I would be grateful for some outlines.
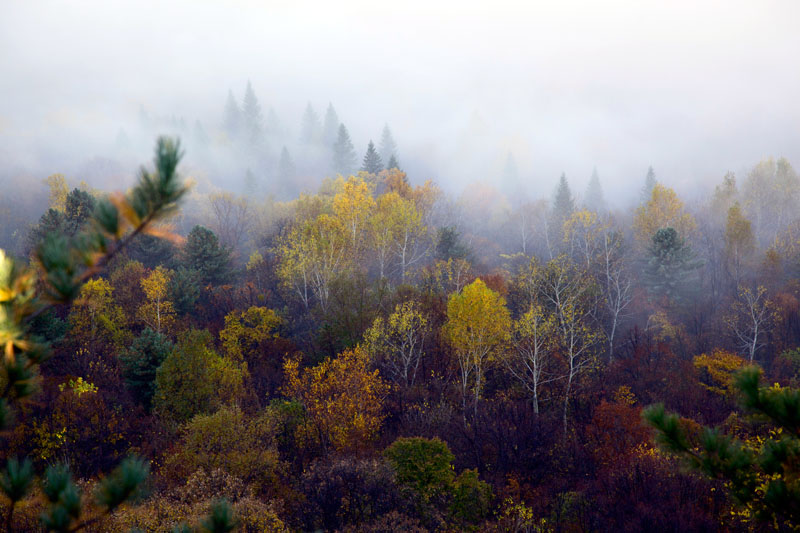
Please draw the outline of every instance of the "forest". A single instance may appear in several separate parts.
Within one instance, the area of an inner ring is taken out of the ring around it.
[[[197,191],[181,172],[180,140],[159,137],[152,165],[142,166],[136,185],[126,192],[98,190],[53,174],[41,183],[49,205],[34,224],[15,228],[19,246],[0,255],[0,339],[3,345],[1,516],[8,531],[601,531],[794,530],[800,518],[797,458],[800,453],[800,224],[800,178],[787,159],[763,159],[741,176],[726,173],[707,198],[688,204],[651,169],[643,170],[636,203],[623,209],[608,204],[596,169],[584,194],[575,193],[563,173],[550,198],[512,204],[489,186],[457,198],[399,168],[397,148],[387,127],[379,150],[371,142],[359,164],[343,125],[329,155],[338,171],[312,191],[282,202],[266,196]],[[5,209],[3,224],[13,224],[13,210]],[[231,137],[244,147],[247,136]]]

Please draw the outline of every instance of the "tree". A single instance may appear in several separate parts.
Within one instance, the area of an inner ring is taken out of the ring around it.
[[[151,408],[156,386],[156,372],[167,356],[173,349],[173,343],[164,335],[156,332],[149,328],[145,328],[139,337],[134,340],[132,345],[120,353],[120,359],[126,384],[136,400],[142,404],[148,412]]]
[[[585,195],[584,204],[588,209],[596,213],[601,214],[605,212],[607,208],[605,198],[596,167],[595,167],[590,178]]]
[[[776,315],[773,302],[766,297],[767,289],[759,285],[755,291],[741,284],[738,288],[738,294],[731,306],[730,312],[725,316],[725,321],[730,331],[742,352],[748,356],[748,360],[752,363],[757,351],[767,343],[765,338],[776,319]]]
[[[376,150],[372,141],[370,139],[361,169],[363,171],[376,175],[383,170],[383,165],[381,157]]]
[[[100,347],[118,347],[125,344],[127,332],[124,328],[127,324],[122,309],[114,303],[112,296],[113,289],[105,279],[98,278],[86,281],[81,288],[68,317],[68,321],[71,328],[71,337],[83,348],[88,350],[92,353],[96,353]]]
[[[170,278],[168,288],[168,298],[174,305],[175,310],[181,315],[189,314],[194,308],[195,304],[199,297],[201,292],[201,284],[200,273],[192,269],[180,266],[173,274]]]
[[[66,201],[69,191],[65,177],[61,174],[54,174],[47,177],[45,181],[49,189],[49,208],[57,211],[64,212],[66,207]]]
[[[414,384],[421,359],[424,353],[424,345],[430,330],[428,320],[420,309],[418,304],[412,301],[408,301],[397,305],[392,313],[385,319],[377,317],[370,328],[364,334],[365,346],[373,360],[377,362],[389,378],[407,387]]]
[[[797,210],[800,205],[800,178],[789,162],[784,158],[777,159],[769,158],[758,163],[749,173],[743,185],[743,205],[749,218],[753,220],[758,241],[762,246],[767,245],[774,241],[778,233],[791,221],[795,218]]]
[[[658,229],[652,237],[651,244],[648,250],[649,257],[645,270],[645,282],[652,293],[656,295],[666,297],[668,301],[680,299],[686,289],[687,284],[691,281],[690,275],[698,269],[702,263],[696,259],[692,249],[673,227]]]
[[[344,124],[340,124],[336,141],[333,146],[333,171],[343,175],[349,175],[354,171],[356,164],[356,153],[348,132]]]
[[[418,507],[424,509],[425,506],[438,503],[449,495],[452,489],[455,476],[452,464],[455,458],[446,443],[437,438],[429,439],[421,437],[400,437],[384,450],[383,454],[390,462],[397,476],[397,482],[410,489],[413,493]]]
[[[719,430],[705,427],[701,431],[689,433],[685,422],[676,415],[666,413],[663,404],[652,405],[643,412],[643,419],[656,430],[656,441],[663,450],[676,454],[693,469],[712,479],[724,480],[726,489],[743,512],[745,520],[754,518],[770,528],[790,530],[797,528],[800,523],[800,473],[797,460],[800,449],[798,437],[800,430],[800,391],[790,388],[761,386],[761,371],[754,366],[739,371],[735,379],[735,385],[744,406],[748,411],[768,420],[773,429],[765,436],[745,440],[722,434]]]
[[[371,245],[378,257],[379,272],[382,279],[387,274],[390,260],[395,259],[401,280],[405,280],[408,269],[426,256],[429,248],[422,246],[422,241],[427,233],[427,229],[422,223],[422,217],[413,201],[402,197],[397,193],[392,191],[382,195],[378,199],[377,205],[370,218]]]
[[[281,184],[286,185],[292,183],[296,176],[296,167],[286,146],[284,146],[281,151],[281,152],[278,164],[278,179]]]
[[[656,176],[652,166],[649,166],[641,193],[641,204],[647,203],[651,199],[654,188],[658,185],[658,181],[656,180]]]
[[[175,311],[172,302],[168,300],[168,285],[172,276],[172,272],[158,265],[148,276],[141,280],[141,286],[148,301],[139,306],[138,317],[158,334],[170,330],[175,318]]]
[[[625,260],[625,249],[622,234],[609,228],[602,235],[599,250],[599,259],[594,269],[595,275],[602,292],[607,318],[605,322],[605,334],[608,344],[609,361],[613,360],[615,341],[620,324],[629,314],[628,307],[633,298],[633,283],[631,274]]]
[[[518,320],[514,322],[511,337],[513,350],[502,359],[508,370],[530,393],[534,411],[539,414],[539,401],[541,386],[559,378],[552,367],[554,360],[556,346],[553,341],[553,337],[556,331],[554,318],[552,314],[546,314],[541,305],[531,305],[528,311]]]
[[[332,146],[336,140],[340,123],[336,112],[331,102],[329,103],[324,118],[322,140],[326,146]]]
[[[689,239],[694,233],[697,226],[695,221],[691,214],[685,212],[683,203],[672,189],[656,184],[653,189],[649,200],[643,205],[637,208],[633,225],[637,244],[643,249],[649,245],[655,233],[662,228],[672,227],[681,239]]]
[[[225,316],[225,326],[220,332],[220,340],[227,356],[237,361],[249,360],[260,343],[268,339],[277,337],[276,329],[284,322],[273,310],[262,307],[253,306],[242,312],[234,311]]]
[[[250,204],[246,197],[237,197],[227,192],[217,192],[209,195],[209,202],[213,218],[213,230],[219,238],[221,245],[227,250],[234,252],[238,251],[252,224],[252,216]]]
[[[502,350],[509,337],[511,319],[503,297],[488,287],[481,279],[477,279],[463,288],[461,292],[450,295],[447,306],[447,320],[443,327],[443,333],[455,352],[460,370],[462,402],[466,417],[466,405],[468,393],[472,391],[474,411],[477,415],[477,408],[483,385],[483,378],[488,366],[498,360]]]
[[[302,119],[300,140],[302,144],[308,145],[319,142],[320,139],[321,129],[319,117],[310,102],[306,106]]]
[[[393,157],[394,159],[394,165],[390,166],[388,163],[386,169],[398,168],[397,153],[397,146],[388,124],[385,124],[382,132],[380,144],[379,154],[382,161],[392,162]]]
[[[568,219],[575,209],[575,201],[570,188],[568,182],[564,173],[562,173],[554,195],[552,211],[554,217],[562,221]],[[557,226],[560,228],[560,224]]]
[[[210,333],[204,330],[191,330],[180,337],[178,344],[167,356],[156,372],[156,387],[153,399],[154,411],[165,420],[180,423],[187,421],[196,415],[212,413],[221,406],[233,404],[241,398],[245,381],[248,375],[247,365],[220,356],[209,347],[213,345],[213,339]]]
[[[237,140],[241,134],[242,126],[242,113],[235,99],[231,90],[229,91],[225,107],[223,123],[224,127],[229,139],[233,140]]]
[[[716,186],[711,201],[711,206],[713,214],[719,219],[724,218],[732,206],[738,202],[739,194],[735,174],[731,172],[727,172],[724,176],[721,184]]]
[[[739,203],[735,202],[728,210],[725,231],[725,255],[728,274],[734,283],[738,286],[742,279],[744,269],[755,250],[755,240],[750,221],[743,216]]]
[[[136,186],[126,195],[116,195],[101,201],[81,239],[71,242],[60,235],[49,235],[39,246],[35,254],[41,269],[38,291],[34,271],[22,267],[0,250],[0,343],[3,349],[2,376],[5,385],[0,395],[0,429],[9,430],[12,423],[13,408],[34,393],[38,366],[50,355],[49,346],[28,335],[28,325],[37,315],[50,310],[55,304],[71,302],[79,293],[84,283],[96,274],[138,234],[144,232],[165,233],[151,225],[169,215],[186,190],[177,177],[176,168],[181,156],[179,143],[161,137],[157,142],[154,174],[143,168]],[[133,497],[148,475],[148,466],[143,460],[127,459],[113,472],[98,483],[95,499],[100,513],[92,518],[86,518],[83,512],[80,493],[65,465],[51,465],[45,473],[43,491],[46,499],[42,522],[47,529],[59,531],[78,530],[113,512],[123,503]],[[32,462],[28,459],[20,460],[8,460],[0,474],[0,489],[9,501],[5,522],[6,530],[12,529],[14,508],[28,494],[33,478]]]
[[[227,248],[220,246],[217,236],[211,230],[198,225],[193,228],[187,238],[181,254],[183,264],[186,268],[191,269],[198,273],[202,285],[214,284],[220,284],[227,280],[230,273],[230,252]]]
[[[302,403],[308,415],[305,423],[298,428],[300,441],[319,444],[323,449],[333,448],[338,451],[356,451],[376,437],[384,419],[382,404],[387,388],[378,371],[369,369],[369,356],[366,350],[358,346],[351,350],[347,350],[333,358],[327,359],[315,367],[300,371],[298,358],[287,359],[284,365],[285,379],[284,393]]]
[[[399,162],[395,155],[391,155],[387,163],[386,168],[390,170],[393,169],[400,169]]]
[[[248,81],[243,101],[242,110],[242,116],[244,129],[248,142],[254,147],[260,145],[263,139],[264,121],[260,105],[249,81]]]

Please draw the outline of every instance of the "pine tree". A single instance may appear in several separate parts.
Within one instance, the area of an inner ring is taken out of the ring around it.
[[[401,170],[399,166],[399,162],[394,154],[392,154],[386,166],[386,168],[390,170],[393,169]]]
[[[241,111],[233,95],[232,91],[229,90],[228,97],[224,113],[224,127],[230,139],[236,139],[240,136],[242,116],[241,115]]]
[[[328,146],[332,146],[336,139],[339,126],[339,121],[337,113],[330,102],[325,115],[323,126],[323,143]]]
[[[645,270],[645,283],[651,292],[658,296],[663,296],[670,300],[680,299],[691,279],[690,275],[700,267],[702,262],[697,260],[691,248],[673,227],[661,228],[653,235],[651,245],[648,250],[649,258]]]
[[[584,204],[588,209],[597,213],[603,213],[606,209],[606,204],[603,191],[596,168],[594,168],[586,190]]]
[[[302,119],[301,134],[300,141],[305,144],[311,144],[319,141],[320,135],[320,124],[319,117],[309,101],[306,108]]]
[[[351,140],[347,129],[344,124],[340,124],[338,132],[337,140],[333,147],[333,171],[343,175],[349,175],[354,171],[357,158],[353,144]]]
[[[284,146],[282,150],[278,164],[278,179],[281,184],[288,184],[296,177],[296,167],[287,148]]]
[[[568,182],[564,173],[562,173],[555,194],[553,204],[553,212],[554,216],[562,220],[566,220],[571,215],[575,209],[575,201],[570,188]]]
[[[383,164],[380,156],[375,149],[374,143],[370,140],[368,144],[367,151],[364,157],[361,170],[373,174],[377,174],[383,170]]]
[[[126,384],[138,401],[149,411],[155,390],[156,371],[173,348],[173,344],[164,334],[158,333],[148,327],[143,330],[141,335],[133,341],[132,345],[120,354],[120,361],[123,367],[123,373]]]
[[[382,161],[390,161],[394,156],[395,160],[397,164],[397,146],[388,124],[385,124],[382,134],[379,153]],[[389,168],[397,168],[397,166],[393,167],[386,167]]]
[[[249,81],[248,81],[242,107],[242,115],[244,132],[248,141],[253,145],[258,145],[263,139],[263,117],[260,105]]]
[[[650,166],[645,179],[645,183],[642,190],[642,203],[647,203],[650,199],[654,188],[657,183],[656,176],[652,166]]]
[[[227,280],[230,274],[230,251],[220,245],[217,237],[211,230],[198,225],[193,228],[187,238],[183,251],[183,262],[186,267],[198,271],[202,284],[219,284]]]

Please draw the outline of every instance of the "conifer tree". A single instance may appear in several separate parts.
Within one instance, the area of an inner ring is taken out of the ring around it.
[[[642,196],[641,203],[647,203],[651,198],[653,190],[658,182],[657,182],[655,173],[652,166],[648,167],[647,174],[645,178],[645,182],[642,191]]]
[[[332,146],[336,139],[339,126],[339,121],[338,116],[331,102],[329,104],[324,118],[323,129],[323,143],[328,146]]]
[[[302,120],[301,131],[301,135],[300,139],[303,144],[311,144],[319,141],[321,127],[318,115],[309,101],[305,110]]]
[[[278,176],[279,180],[282,184],[286,184],[292,181],[296,175],[296,167],[287,148],[284,146],[282,150],[278,164]]]
[[[395,169],[400,170],[399,163],[395,155],[393,153],[389,159],[387,164],[386,166],[387,170]]]
[[[239,137],[241,129],[242,113],[233,95],[232,91],[229,91],[224,113],[224,127],[230,139],[236,139]]]
[[[602,187],[599,178],[596,167],[593,170],[593,171],[586,190],[584,205],[590,210],[597,213],[603,213],[606,209],[606,204]]]
[[[553,204],[553,215],[561,220],[567,219],[575,209],[575,201],[567,180],[565,174],[562,172],[555,194]]]
[[[375,149],[374,143],[370,140],[368,146],[361,169],[371,174],[377,174],[383,170],[383,164],[380,156]]]
[[[333,171],[343,175],[349,175],[354,171],[356,164],[356,155],[354,147],[347,129],[344,124],[340,124],[338,132],[337,140],[333,147]]]
[[[382,161],[390,161],[394,156],[395,160],[397,164],[397,146],[388,124],[385,124],[381,138],[379,153]],[[397,168],[397,166],[393,167],[386,167],[389,168]]]
[[[182,252],[184,265],[188,268],[197,271],[203,284],[219,284],[226,280],[230,273],[230,251],[220,245],[217,236],[209,229],[198,225],[193,228],[189,234]]]
[[[249,81],[248,81],[242,107],[242,119],[244,132],[249,143],[253,145],[258,145],[263,139],[263,117],[260,105]]]
[[[652,243],[648,250],[650,256],[645,271],[645,281],[651,292],[657,295],[666,297],[671,300],[680,298],[690,278],[690,274],[703,264],[695,258],[695,254],[690,247],[674,228],[668,227],[659,229],[652,237]]]

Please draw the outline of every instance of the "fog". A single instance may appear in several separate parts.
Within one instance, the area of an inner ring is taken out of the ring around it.
[[[391,7],[381,2],[37,1],[5,0],[0,7],[0,176],[6,180],[5,194],[22,180],[40,180],[55,171],[96,186],[125,183],[139,163],[149,160],[156,134],[173,132],[189,138],[198,121],[209,142],[203,145],[186,138],[186,167],[199,181],[240,192],[245,171],[251,168],[267,193],[288,195],[317,183],[327,174],[323,164],[307,165],[296,145],[304,110],[310,102],[322,121],[329,102],[348,129],[360,160],[370,139],[379,142],[384,123],[389,125],[397,143],[401,165],[415,183],[431,178],[455,195],[477,180],[508,189],[503,176],[511,152],[522,188],[533,197],[550,195],[562,171],[580,194],[596,166],[608,198],[620,203],[635,198],[650,164],[660,180],[689,195],[711,188],[728,169],[741,174],[763,157],[783,156],[800,165],[800,31],[800,4],[792,1],[725,2],[402,2]],[[265,117],[272,108],[285,128],[283,137],[254,160],[217,148],[229,89],[240,103],[250,80]],[[271,172],[285,143],[299,169],[296,187],[276,187]]]

